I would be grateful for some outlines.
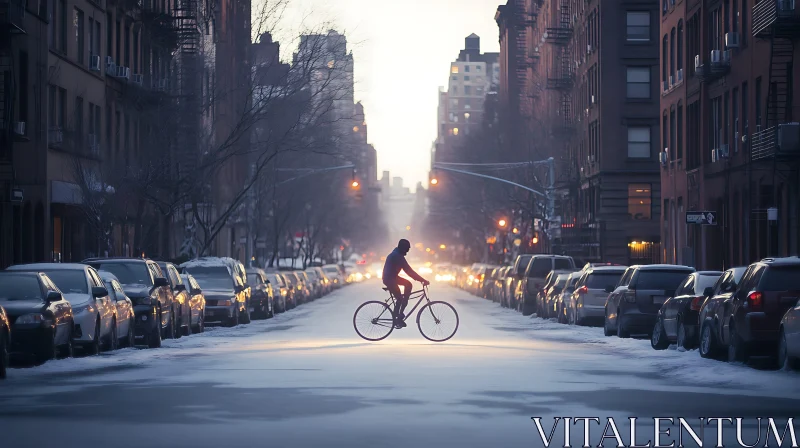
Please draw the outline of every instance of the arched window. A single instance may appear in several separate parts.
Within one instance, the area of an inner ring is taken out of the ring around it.
[[[662,63],[662,82],[667,82],[667,71],[668,71],[667,67],[668,61],[667,57],[668,53],[668,36],[665,34],[663,38],[662,45],[662,55],[661,59]]]
[[[676,72],[675,63],[675,55],[676,33],[676,29],[673,27],[671,31],[670,38],[670,43],[669,64],[670,62],[669,70],[669,74],[673,76]]]
[[[677,70],[682,70],[684,66],[684,51],[683,46],[684,38],[683,21],[679,20],[677,32]]]

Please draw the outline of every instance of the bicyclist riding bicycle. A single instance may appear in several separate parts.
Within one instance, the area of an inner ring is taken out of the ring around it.
[[[404,256],[409,252],[411,246],[409,241],[405,239],[401,239],[396,247],[386,258],[382,276],[383,283],[389,290],[395,298],[395,307],[393,311],[393,316],[395,324],[398,328],[405,327],[403,312],[407,306],[412,286],[411,282],[399,276],[400,272],[403,271],[410,277],[426,286],[430,283],[414,271],[409,265]],[[401,294],[400,286],[404,287]]]

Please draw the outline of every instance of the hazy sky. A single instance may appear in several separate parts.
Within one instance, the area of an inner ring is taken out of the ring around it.
[[[482,51],[499,51],[498,31],[494,18],[500,0],[290,0],[291,4],[275,34],[285,45],[297,45],[287,41],[293,28],[295,37],[301,23],[310,28],[329,21],[348,36],[348,46],[353,52],[355,60],[356,98],[364,103],[369,129],[369,140],[377,148],[379,177],[382,170],[390,170],[393,176],[403,176],[406,185],[413,187],[418,182],[427,183],[431,144],[436,139],[438,87],[447,85],[450,64],[464,46],[464,38],[474,32],[480,36]]]

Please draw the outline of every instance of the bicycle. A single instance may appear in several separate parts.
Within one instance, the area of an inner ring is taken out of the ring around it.
[[[403,318],[404,323],[424,301],[426,302],[419,310],[416,319],[418,328],[423,337],[433,342],[443,342],[451,339],[458,329],[459,319],[457,312],[449,303],[441,301],[431,301],[428,297],[426,285],[421,290],[413,291],[409,296],[409,302],[413,299],[419,299],[412,309]],[[389,298],[384,301],[368,301],[358,307],[353,317],[353,323],[355,330],[359,336],[368,341],[380,341],[389,336],[395,328],[392,310],[396,300],[390,290],[384,286],[383,290],[389,292]],[[447,337],[437,337],[439,335]]]

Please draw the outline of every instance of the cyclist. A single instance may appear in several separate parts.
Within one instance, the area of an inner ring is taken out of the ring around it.
[[[429,285],[429,282],[414,271],[409,265],[404,256],[409,252],[411,246],[409,241],[405,239],[401,239],[396,247],[386,258],[382,276],[383,283],[389,290],[395,298],[395,307],[393,311],[393,319],[397,328],[405,327],[403,311],[407,305],[412,286],[411,282],[399,276],[400,272],[404,271],[408,276],[421,283],[425,286]],[[401,294],[400,286],[404,287]]]

